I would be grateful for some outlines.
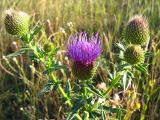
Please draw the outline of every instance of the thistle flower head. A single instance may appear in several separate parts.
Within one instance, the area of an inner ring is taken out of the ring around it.
[[[87,37],[87,33],[79,33],[75,35],[74,35],[69,38],[68,52],[68,56],[72,59],[73,63],[72,69],[73,73],[78,79],[83,80],[91,78],[95,72],[95,64],[94,64],[98,56],[99,58],[101,51],[101,44],[100,39],[98,35],[98,34],[90,36],[92,37]]]
[[[126,42],[133,44],[139,45],[143,45],[145,43],[149,40],[149,28],[148,23],[146,19],[140,15],[137,15],[135,16],[129,20],[129,21],[126,27],[125,32],[125,38]]]
[[[21,35],[27,32],[28,32],[29,28],[29,17],[25,12],[21,12],[20,10],[20,12],[10,9],[6,11],[4,15],[4,22],[6,30],[9,34],[16,35]]]
[[[124,53],[124,57],[125,61],[129,63],[130,64],[135,64],[144,62],[144,52],[142,48],[140,46],[136,45],[131,45],[129,46],[128,46]]]
[[[101,51],[101,46],[100,39],[98,35],[99,34],[93,35],[89,38],[87,37],[87,33],[80,33],[75,35],[74,35],[69,38],[68,53],[69,57],[74,61],[79,62],[86,64],[90,63],[96,60],[99,55],[100,55]]]

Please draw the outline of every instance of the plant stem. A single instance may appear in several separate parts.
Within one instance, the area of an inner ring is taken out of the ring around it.
[[[74,115],[76,116],[78,120],[82,120],[82,118],[77,114]]]
[[[60,84],[57,84],[57,87],[62,96],[64,97],[65,100],[66,100],[66,103],[69,105],[69,107],[72,107],[72,104],[66,93],[65,92],[64,89],[61,86]],[[27,44],[29,46],[29,48],[31,48],[31,49],[37,57],[41,62],[44,63],[44,59],[39,57],[39,55],[37,51],[31,43]],[[54,83],[58,83],[58,81],[52,72],[50,76]],[[82,118],[77,113],[76,116],[78,120],[82,120]],[[86,92],[85,93],[86,94]],[[86,89],[86,88],[85,88]],[[85,91],[86,91],[86,90]]]
[[[86,80],[83,82],[83,88],[84,94],[83,92],[85,99],[87,96],[87,91]]]
[[[61,86],[60,85],[59,83],[57,86],[57,87],[62,96],[65,98],[67,104],[71,107],[72,107],[72,103],[70,101],[68,97]],[[51,73],[51,77],[55,84],[56,83],[58,82],[54,75],[52,74],[54,73]]]
[[[72,106],[72,105],[68,97],[61,86],[60,85],[59,83],[57,87],[59,91],[66,100],[66,102],[71,108]],[[37,51],[36,51],[31,43],[29,43],[28,46],[32,49],[34,53],[42,63],[43,62],[45,61],[41,58],[40,59]],[[57,79],[56,78],[53,74],[52,72],[51,75],[52,76],[50,76],[54,82],[54,83],[58,83]]]

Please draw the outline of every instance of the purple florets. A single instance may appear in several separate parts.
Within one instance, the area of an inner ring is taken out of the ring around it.
[[[100,54],[101,52],[101,44],[100,39],[98,35],[99,34],[93,35],[89,38],[87,37],[87,33],[84,33],[82,32],[75,35],[71,36],[70,36],[69,40],[68,51],[68,55],[72,60],[76,62],[80,62],[86,64],[93,63],[91,62],[95,61]]]

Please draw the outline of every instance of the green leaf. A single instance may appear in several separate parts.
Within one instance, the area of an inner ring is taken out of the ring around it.
[[[123,73],[122,81],[123,89],[123,90],[127,90],[130,85],[131,85],[131,79],[132,81],[131,76],[130,74],[133,74],[129,72],[131,71],[127,71]]]
[[[35,36],[41,31],[42,27],[42,25],[36,25],[34,29],[30,32],[30,42],[34,37]]]
[[[101,114],[102,120],[106,120],[106,113],[103,109],[103,106],[101,109]]]
[[[41,46],[36,46],[36,51],[38,52],[39,58],[43,58],[45,56],[45,52],[39,47]]]
[[[30,39],[30,34],[22,34],[24,35],[20,36],[20,39],[25,42],[28,43],[29,43]]]
[[[120,110],[122,112],[126,112],[126,110],[121,108],[114,108],[110,106],[111,107],[103,105],[103,110],[107,111],[105,112],[114,113],[118,113]]]
[[[48,74],[54,71],[61,70],[59,69],[64,69],[66,67],[63,65],[54,64],[53,66],[47,69],[42,73],[44,74]]]
[[[119,71],[123,71],[127,69],[130,69],[132,67],[130,65],[126,63],[127,64],[121,64],[117,66],[117,70]]]
[[[132,78],[134,77],[134,75],[131,71],[127,71],[128,76]]]
[[[111,81],[111,84],[107,90],[104,94],[105,98],[110,91],[119,81],[121,77],[119,74],[115,77],[116,78]]]
[[[102,98],[104,98],[101,92],[92,85],[88,85],[87,88],[87,89],[93,93],[94,94]]]
[[[146,52],[145,54],[145,58],[147,58],[154,57],[154,53],[152,52]]]
[[[65,87],[65,93],[66,93],[69,98],[71,94],[71,85],[69,80],[67,80]]]
[[[56,85],[52,82],[54,81],[49,80],[51,81],[48,81],[48,82],[42,89],[39,93],[38,95],[39,97],[42,96],[47,93],[51,91],[52,91],[55,86]]]
[[[73,112],[69,113],[67,116],[67,119],[65,120],[73,120],[76,114],[77,113],[71,113]]]
[[[73,105],[71,109],[72,113],[77,113],[80,108],[84,106],[84,102],[81,97],[77,99],[73,102]]]
[[[15,52],[8,55],[5,57],[15,57],[21,55],[27,51],[31,49],[30,48],[24,47],[21,48]]]
[[[122,113],[121,109],[118,109],[117,114],[117,119],[120,120],[121,120],[122,116]]]
[[[89,120],[89,115],[88,111],[84,111],[82,114],[82,119],[85,120]],[[95,117],[94,116],[94,118],[95,118]]]
[[[67,116],[67,120],[72,120],[75,116],[80,108],[83,107],[83,103],[84,105],[82,98],[80,98],[76,99],[73,103],[74,103],[71,109],[71,111]]]
[[[136,69],[142,72],[146,72],[147,74],[147,65],[143,64],[138,64],[134,66],[135,68]]]

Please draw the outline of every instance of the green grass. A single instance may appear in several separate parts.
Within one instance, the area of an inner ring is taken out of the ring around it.
[[[149,21],[151,42],[148,50],[155,52],[160,38],[160,33],[159,29],[160,25],[160,0],[1,0],[0,4],[1,16],[5,10],[11,8],[24,11],[30,15],[32,25],[38,21],[45,26],[40,37],[37,37],[36,42],[43,44],[47,40],[52,40],[55,45],[61,47],[61,52],[65,51],[68,38],[69,35],[78,31],[86,31],[91,34],[94,32],[98,32],[102,38],[103,44],[103,54],[100,61],[102,63],[98,69],[98,73],[97,78],[108,83],[107,76],[109,74],[106,69],[113,69],[118,60],[115,59],[116,53],[115,42],[122,41],[122,35],[126,24],[130,17],[134,16],[136,14],[142,14]],[[58,119],[62,119],[64,111],[58,95],[56,92],[50,93],[41,98],[37,97],[38,92],[42,89],[43,85],[47,83],[48,77],[42,74],[43,68],[44,66],[31,61],[26,55],[17,58],[19,62],[17,65],[12,59],[9,58],[10,64],[3,60],[0,61],[0,107],[0,119],[20,119],[24,120],[31,119],[48,119],[53,118]],[[156,92],[156,90],[159,86],[160,80],[159,72],[160,68],[160,55],[158,55],[150,60],[149,73],[150,73],[149,80],[156,80],[155,86],[144,89],[149,83],[148,79],[145,80],[144,85],[138,84],[136,89],[141,95],[132,101],[140,99],[142,105],[140,110],[135,112],[132,117],[138,116],[137,119],[140,119],[140,115],[144,116],[146,120],[155,119],[160,117],[160,99],[159,88]],[[16,40],[18,47],[22,46],[22,42],[15,37],[8,35],[5,30],[3,24],[3,16],[0,25],[0,57],[9,54],[16,50],[16,49],[12,42]],[[68,79],[74,80],[69,68],[68,72],[64,71],[57,72],[57,76],[65,81]],[[64,60],[64,54],[59,54],[57,57],[59,61],[69,67],[68,60]],[[127,106],[128,113],[125,118],[129,120],[133,111]],[[47,20],[50,20],[51,25],[46,24]],[[31,70],[29,65],[35,66]],[[127,101],[123,100],[123,104],[127,104]],[[54,39],[46,39],[48,38],[52,38],[53,35]],[[71,26],[67,24],[71,22]],[[152,94],[151,91],[155,91]]]

